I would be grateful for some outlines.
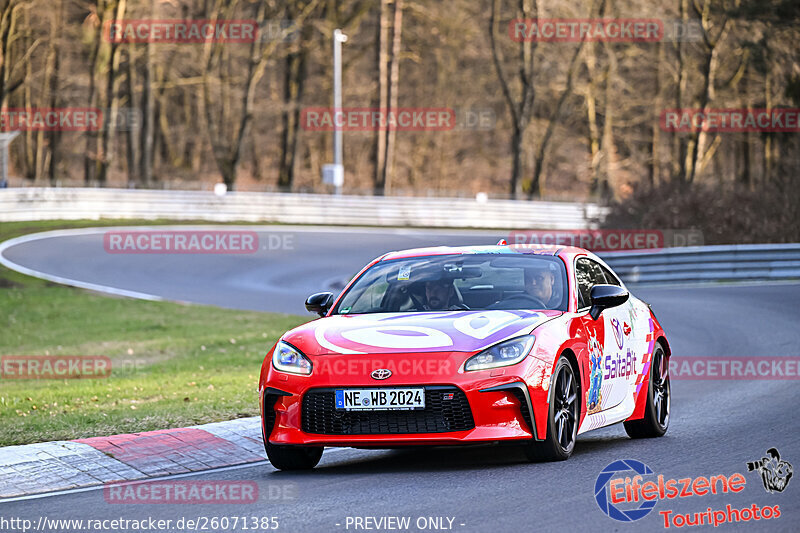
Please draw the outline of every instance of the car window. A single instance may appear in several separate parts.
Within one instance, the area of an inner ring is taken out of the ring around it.
[[[469,254],[426,256],[381,261],[372,266],[353,283],[342,297],[333,314],[348,314],[490,309],[504,310],[525,309],[545,309],[566,310],[568,305],[566,268],[562,260],[558,257],[517,253],[511,254]]]
[[[597,284],[607,284],[601,265],[587,258],[579,258],[576,262],[576,274],[578,290],[578,309],[591,306],[591,299],[590,295],[592,287]]]
[[[605,283],[610,285],[621,286],[621,283],[614,273],[604,266],[598,263],[597,264],[602,271],[604,275],[605,279]]]
[[[578,308],[588,307],[590,304],[590,292],[593,281],[593,276],[591,266],[587,260],[579,259],[576,263],[576,275],[578,291]]]

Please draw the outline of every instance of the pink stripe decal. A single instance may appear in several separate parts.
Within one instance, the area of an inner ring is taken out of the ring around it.
[[[645,379],[649,374],[649,370],[651,365],[655,342],[654,335],[654,321],[650,317],[649,322],[650,330],[646,338],[648,342],[648,351],[644,358],[644,362],[641,375],[637,379],[636,391],[634,401],[638,400],[638,396],[642,387],[645,383]]]

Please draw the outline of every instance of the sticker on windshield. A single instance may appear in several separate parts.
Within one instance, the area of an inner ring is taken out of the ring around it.
[[[400,266],[397,277],[397,281],[408,281],[410,278],[411,268],[410,264],[405,266]]]

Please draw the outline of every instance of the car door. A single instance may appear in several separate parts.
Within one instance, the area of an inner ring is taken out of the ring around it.
[[[652,332],[653,328],[650,322],[650,311],[648,305],[631,294],[627,302],[618,309],[625,311],[619,322],[622,326],[622,335],[627,368],[628,351],[631,353],[632,367],[625,377],[630,387],[628,391],[633,401],[637,387],[637,379],[641,387],[643,374],[647,371],[652,353]],[[607,283],[613,285],[622,286],[622,284],[613,272],[604,265],[599,264]]]
[[[636,353],[626,334],[626,324],[630,327],[630,302],[614,308],[604,310],[596,321],[588,313],[591,303],[590,291],[595,284],[621,284],[612,276],[606,277],[603,266],[588,257],[581,257],[576,260],[575,270],[577,279],[579,310],[587,312],[582,318],[586,338],[589,361],[589,382],[585,407],[587,414],[593,414],[613,408],[621,403],[629,396],[631,384],[636,379]]]

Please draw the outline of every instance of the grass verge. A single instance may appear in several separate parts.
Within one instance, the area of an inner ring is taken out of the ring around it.
[[[256,386],[260,365],[266,351],[284,331],[305,321],[299,316],[219,309],[212,307],[107,297],[25,276],[0,267],[0,355],[97,355],[110,357],[113,370],[108,378],[88,379],[0,379],[0,446],[162,429],[258,415]],[[114,225],[175,224],[171,221],[102,220],[98,221],[59,221],[0,223],[0,242],[27,233],[57,229]]]

